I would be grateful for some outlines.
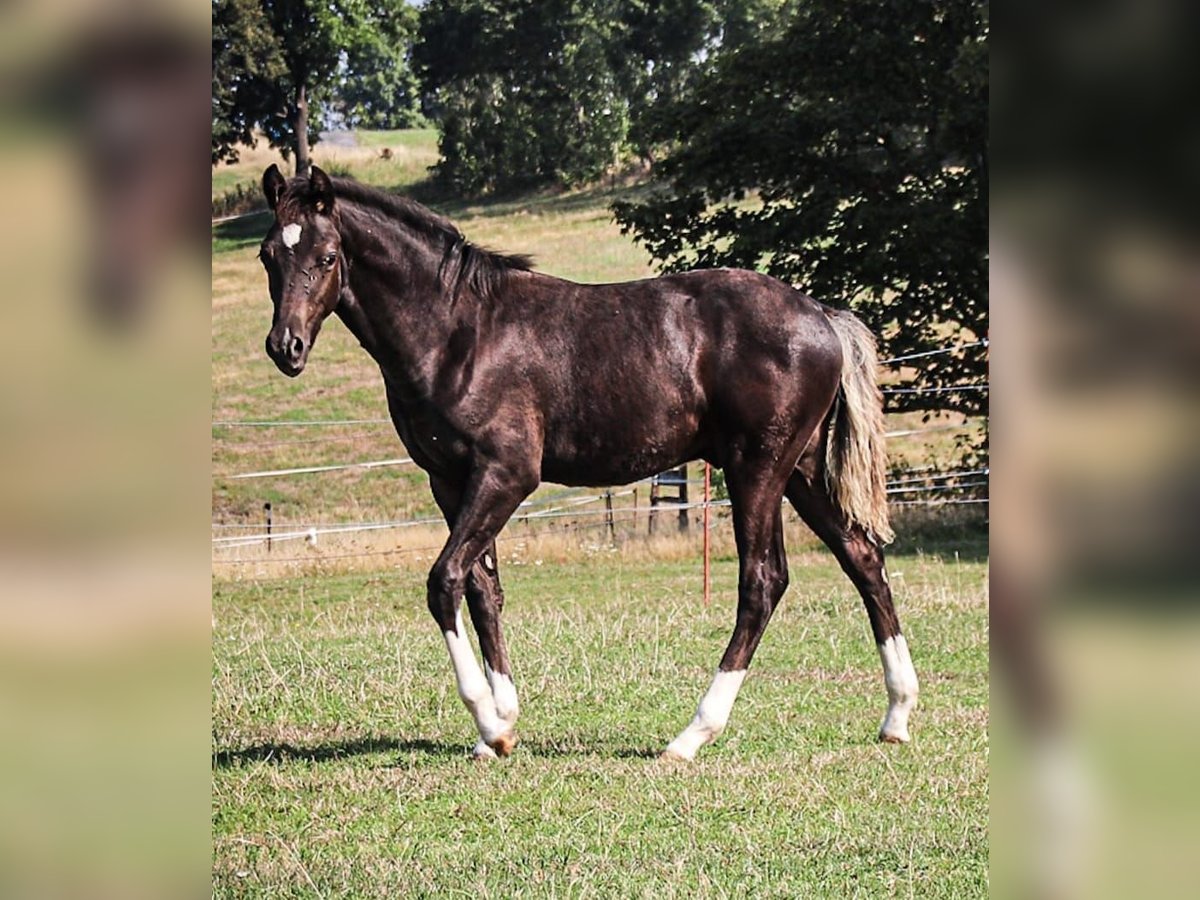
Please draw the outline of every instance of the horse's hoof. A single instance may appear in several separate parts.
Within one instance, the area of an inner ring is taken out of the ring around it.
[[[480,740],[475,746],[472,753],[472,758],[477,761],[484,761],[496,759],[498,754],[484,741]]]
[[[490,748],[500,757],[506,757],[511,754],[517,743],[517,739],[514,732],[509,731],[489,743]]]
[[[668,748],[661,752],[658,757],[658,761],[672,763],[684,763],[692,761],[675,751]]]
[[[881,730],[878,736],[879,742],[893,744],[902,744],[910,742],[910,737],[907,731],[901,732],[887,732]]]

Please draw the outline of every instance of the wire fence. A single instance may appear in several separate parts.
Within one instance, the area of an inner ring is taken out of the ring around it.
[[[977,341],[939,348],[927,351],[918,352],[890,358],[878,361],[880,365],[892,365],[917,359],[943,355],[978,347],[986,347],[990,345],[988,339],[982,339]]]
[[[439,553],[443,547],[443,542],[418,545],[331,553],[311,553],[306,555],[239,557],[215,557],[213,561],[221,565],[241,566],[292,563],[316,564],[349,560]],[[572,521],[561,526],[503,532],[494,539],[497,545],[526,542],[550,535],[561,536],[565,533],[577,536],[604,529],[614,532],[615,527],[627,525],[631,519],[636,525],[650,513],[648,508],[623,507],[610,512],[602,511],[605,519],[591,522]],[[971,498],[904,500],[892,503],[898,507],[939,507],[989,504],[988,497]],[[701,509],[705,507],[721,508],[730,506],[728,499],[686,504],[687,509]],[[678,507],[668,507],[660,512],[673,513]],[[709,528],[719,527],[719,520],[712,520]]]
[[[618,515],[673,515],[694,510],[729,507],[729,499],[681,502],[666,500],[655,506],[613,506],[613,501],[634,495],[636,488],[630,487],[622,490],[560,496],[538,502],[527,501],[520,506],[533,511],[514,514],[508,522],[516,523],[564,519],[576,520],[603,517],[609,520]],[[212,538],[213,548],[226,550],[272,543],[284,543],[303,540],[314,543],[324,535],[340,535],[445,525],[442,517],[421,517],[395,521],[321,524],[286,523],[280,531],[265,532],[261,523],[213,523],[213,529],[229,528],[260,529],[258,533],[219,536]],[[896,506],[975,504],[988,502],[986,497],[928,498],[931,494],[977,492],[989,486],[988,479],[978,477],[990,474],[988,467],[955,471],[903,476],[887,481],[888,497],[906,497],[892,501]],[[606,505],[604,509],[582,509],[598,502]]]
[[[392,459],[299,467],[214,476],[219,479],[238,480],[321,473],[357,469],[366,470],[413,464],[413,460],[409,458]]]

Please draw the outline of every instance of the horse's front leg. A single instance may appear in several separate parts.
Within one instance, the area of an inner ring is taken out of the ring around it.
[[[494,538],[524,498],[536,487],[537,477],[527,469],[494,465],[476,470],[468,481],[451,521],[451,535],[429,574],[428,587],[428,607],[444,636],[455,673],[459,693],[475,721],[480,736],[476,756],[509,755],[515,744],[516,697],[498,623],[498,612],[488,576],[495,573]],[[460,605],[465,594],[468,598],[491,680],[480,669],[466,636]]]
[[[470,570],[466,586],[467,604],[483,658],[486,677],[491,688],[497,715],[513,730],[520,709],[500,620],[505,597],[500,581],[496,546],[493,540]],[[430,482],[434,496],[449,526],[453,528],[462,502],[463,489],[449,479],[431,475]],[[481,739],[474,750],[477,757],[495,756],[495,751]]]
[[[509,727],[511,734],[519,714],[519,703],[500,619],[505,597],[500,582],[495,542],[493,541],[475,564],[468,578],[466,594],[468,607],[483,659],[486,678],[491,688],[497,714]],[[492,749],[482,740],[476,748],[476,755],[488,756]]]

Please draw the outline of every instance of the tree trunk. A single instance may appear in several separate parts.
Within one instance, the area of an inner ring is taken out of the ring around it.
[[[294,130],[295,150],[295,173],[298,177],[307,175],[311,166],[308,132],[308,106],[306,94],[306,87],[302,82],[298,88],[293,126]]]

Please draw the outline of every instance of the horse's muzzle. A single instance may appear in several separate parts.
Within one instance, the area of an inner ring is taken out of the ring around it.
[[[281,371],[290,378],[300,374],[305,366],[311,343],[285,326],[273,328],[267,337],[265,347],[267,354]]]

